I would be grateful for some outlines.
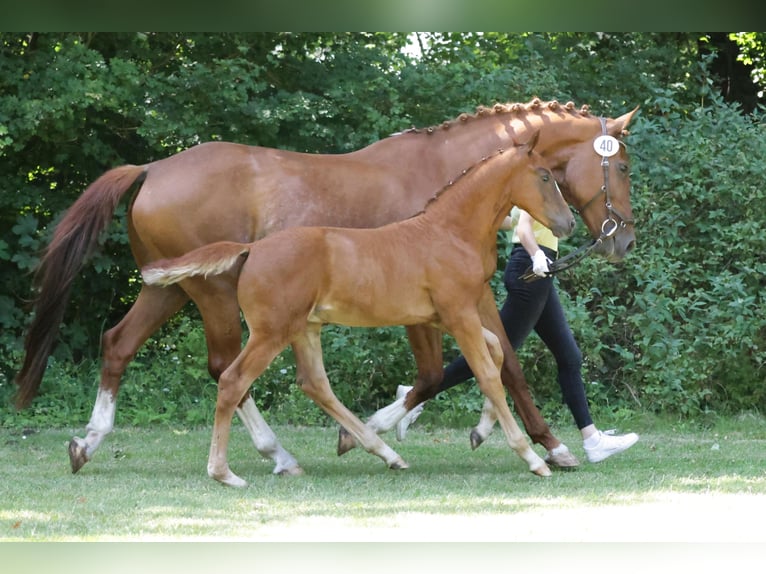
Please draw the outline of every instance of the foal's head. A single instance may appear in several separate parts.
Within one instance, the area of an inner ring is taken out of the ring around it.
[[[526,211],[533,217],[548,228],[558,237],[566,237],[574,230],[575,220],[546,161],[541,154],[534,150],[540,131],[536,131],[526,143],[517,145],[517,152],[522,154],[522,161],[526,161],[524,168],[520,169],[518,175],[512,183],[514,204]]]

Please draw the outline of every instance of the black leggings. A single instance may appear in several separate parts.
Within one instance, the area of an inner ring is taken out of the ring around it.
[[[551,277],[542,278],[528,283],[518,278],[531,266],[531,258],[523,247],[517,244],[513,249],[504,273],[504,281],[508,294],[499,314],[512,347],[517,351],[533,329],[553,354],[557,363],[559,384],[564,402],[570,410],[579,430],[592,423],[581,375],[582,355],[567,322]],[[444,378],[439,388],[439,392],[471,379],[473,375],[464,357],[460,356],[445,368]],[[553,260],[556,252],[543,248],[547,256]]]

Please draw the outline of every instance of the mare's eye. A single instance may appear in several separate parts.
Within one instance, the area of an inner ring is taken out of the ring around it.
[[[629,172],[629,166],[626,164],[623,163],[619,165],[619,168],[620,172],[624,174]]]
[[[548,173],[542,175],[542,181],[547,183],[548,182],[550,181],[550,177]]]

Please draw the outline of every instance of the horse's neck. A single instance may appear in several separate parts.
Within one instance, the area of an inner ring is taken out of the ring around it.
[[[536,150],[544,154],[554,167],[567,161],[566,150],[573,142],[578,142],[597,133],[598,119],[569,113],[555,113],[549,110],[532,112],[490,114],[454,122],[447,127],[439,126],[430,129],[404,133],[386,138],[355,153],[366,160],[401,171],[405,170],[417,175],[436,180],[442,185],[455,178],[465,169],[502,149],[508,149],[515,143],[524,143],[538,130],[540,134]]]
[[[444,188],[434,200],[427,206],[423,216],[425,221],[448,231],[453,235],[469,242],[481,244],[481,248],[494,248],[497,230],[510,209],[512,203],[510,182],[521,159],[517,150],[508,150],[482,161],[471,168],[454,183]]]

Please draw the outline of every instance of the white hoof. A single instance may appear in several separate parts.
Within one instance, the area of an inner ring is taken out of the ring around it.
[[[239,477],[228,469],[225,470],[227,471],[219,473],[209,470],[208,473],[211,478],[227,486],[238,488],[243,488],[247,486],[247,482]]]

